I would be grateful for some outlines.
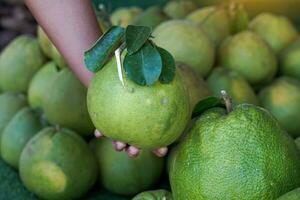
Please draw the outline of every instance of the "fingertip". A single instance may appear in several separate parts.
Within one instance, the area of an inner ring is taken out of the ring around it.
[[[120,151],[124,150],[126,146],[126,144],[122,142],[116,141],[111,142],[113,143],[113,146],[115,150]]]
[[[129,146],[127,150],[127,152],[128,156],[132,158],[137,157],[139,153],[139,149],[133,146]]]
[[[164,148],[160,148],[153,151],[154,154],[159,157],[163,157],[167,154],[168,150],[168,148],[166,147],[162,147]]]
[[[94,135],[96,138],[100,138],[104,136],[103,135],[100,131],[96,130],[94,131]]]

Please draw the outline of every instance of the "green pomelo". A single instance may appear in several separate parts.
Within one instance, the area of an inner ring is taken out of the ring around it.
[[[280,53],[280,51],[296,39],[298,35],[296,28],[293,25],[285,16],[278,16],[268,13],[262,13],[254,18],[249,24],[249,28],[255,32],[263,38],[268,44],[275,53],[276,54]]]
[[[2,133],[1,140],[1,155],[4,161],[16,169],[18,169],[18,165],[21,153],[27,143],[33,136],[39,132],[42,128],[40,117],[35,111],[29,108],[23,108],[14,116],[4,129]]]
[[[233,111],[227,114],[225,109],[221,108],[216,108],[206,111],[198,120],[192,130],[180,145],[170,175],[170,179],[174,200],[188,199],[199,200],[233,199],[246,200],[272,200],[295,188],[300,186],[300,154],[294,142],[284,130],[279,125],[275,118],[266,110],[250,104],[241,104],[233,108]]]
[[[300,152],[300,138],[299,136],[296,140],[295,138],[295,142]]]
[[[225,67],[232,70],[236,71],[246,78],[247,81],[252,85],[256,86],[260,86],[265,84],[271,81],[275,75],[277,70],[277,63],[276,58],[272,51],[262,39],[256,34],[249,31],[243,31],[225,40],[221,46],[220,51],[220,62],[221,66]]]
[[[100,181],[103,187],[110,191],[118,194],[127,195],[134,195],[138,193],[146,190],[150,188],[153,184],[157,182],[164,169],[164,159],[156,156],[149,150],[141,150],[140,154],[135,158],[130,158],[125,151],[121,152],[115,151],[112,147],[112,140],[106,138],[98,140],[94,139],[90,144],[97,157],[98,161]]]
[[[61,68],[63,68],[68,67],[66,62],[63,56],[62,56],[54,45],[51,46],[52,54],[52,58],[55,63]]]
[[[168,18],[159,6],[154,6],[150,7],[135,18],[132,22],[133,25],[144,26],[148,26],[152,28],[153,29],[158,25],[164,21],[166,21]]]
[[[92,81],[88,90],[87,102],[89,113],[94,124],[98,130],[108,137],[125,142],[140,148],[155,148],[167,146],[175,141],[181,134],[189,120],[191,113],[190,109],[189,96],[188,92],[178,73],[170,84],[162,84],[158,82],[151,86],[140,86],[130,80],[125,76],[125,88],[122,84],[118,77],[116,60],[112,59],[103,69],[96,73]]]
[[[131,7],[125,8],[126,7],[117,9],[111,14],[110,19],[113,25],[118,25],[124,27],[126,27],[131,24],[136,17],[143,12],[143,10],[137,7]]]
[[[52,82],[52,79],[59,73],[58,69],[55,63],[53,62],[49,62],[40,69],[35,75],[30,83],[28,93],[28,97],[29,105],[34,108],[42,108],[44,103],[44,99],[49,91],[53,89],[49,87]]]
[[[57,130],[54,128],[45,128],[30,140],[25,147],[21,155],[19,166],[20,176],[25,186],[31,191],[43,199],[56,200],[77,199],[86,193],[94,184],[97,178],[97,164],[96,159],[89,147],[83,139],[75,133],[66,129]]]
[[[53,78],[50,84],[50,89],[44,99],[44,103],[43,108],[45,115],[49,122],[55,125],[60,125],[64,127],[69,128],[83,135],[88,135],[92,134],[94,127],[92,123],[87,109],[86,98],[86,89],[75,76],[68,68],[64,68]]]
[[[207,81],[209,88],[213,93],[215,96],[219,96],[222,90],[223,90],[227,91],[230,96],[231,96],[234,103],[235,104],[248,103],[258,105],[259,103],[258,97],[256,95],[254,91],[247,81],[245,80],[243,76],[232,70],[220,67],[216,67],[212,72],[208,78]]]
[[[298,39],[283,50],[280,56],[280,70],[281,74],[293,77],[299,80],[300,80],[300,38],[298,38]]]
[[[201,28],[212,40],[215,44],[217,46],[227,37],[230,35],[230,17],[228,11],[223,8],[219,7],[215,7],[211,6],[213,7],[207,7],[199,9],[193,12],[185,18]]]
[[[5,93],[2,93],[0,96],[0,150],[1,148],[1,141],[2,133],[5,127],[14,116],[19,110],[26,106],[26,98],[23,94],[11,93],[7,93],[9,92]]]
[[[186,64],[193,68],[199,74],[204,77],[209,73],[212,68],[214,63],[215,51],[214,46],[212,42],[205,33],[194,25],[187,21],[177,20],[171,20],[162,23],[155,29],[152,35],[154,36],[153,40],[157,45],[162,47],[169,51],[174,57],[177,62],[181,62]]]
[[[282,77],[277,79],[273,83],[262,90],[259,95],[263,107],[267,109],[277,118],[280,123],[287,131],[290,134],[294,137],[300,136],[300,123],[296,123],[294,122],[300,120],[300,108],[299,104],[300,100],[300,81],[287,77]]]
[[[146,191],[139,194],[132,199],[133,200],[173,200],[172,195],[169,191],[161,189],[161,190]]]
[[[183,1],[171,1],[166,4],[164,8],[164,12],[171,18],[177,19],[181,19],[185,17],[187,15],[193,11],[197,9],[197,5],[192,1],[187,0]]]
[[[276,200],[299,200],[300,198],[300,188],[297,188],[283,195],[279,198]]]
[[[52,51],[51,49],[52,43],[46,34],[40,26],[38,26],[37,31],[37,37],[40,47],[45,55],[49,58],[52,58]]]
[[[198,102],[211,94],[210,89],[209,91],[208,86],[201,76],[198,75],[193,69],[188,66],[184,64],[177,64],[179,72],[180,72],[182,79],[189,92],[190,101],[191,109],[195,108],[194,107]]]
[[[37,71],[41,68],[45,61],[45,57],[39,47],[37,40],[25,35],[23,35],[18,37],[9,44],[2,52],[0,56],[0,88],[4,91],[27,92],[28,87],[31,79]]]

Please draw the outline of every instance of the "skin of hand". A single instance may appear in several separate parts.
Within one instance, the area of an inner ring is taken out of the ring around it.
[[[92,8],[91,1],[83,0],[24,0],[27,6],[39,24],[47,34],[58,50],[64,57],[71,69],[82,83],[83,83],[87,88],[94,74],[86,69],[84,62],[84,52],[90,48],[102,34],[102,33],[98,25],[96,17]],[[139,149],[133,146],[131,146],[119,141],[113,141],[113,147],[118,151],[126,150],[130,157],[136,157],[139,153]],[[162,157],[166,155],[168,150],[166,147],[162,147],[153,151],[157,156]],[[103,136],[100,132],[96,130],[94,135],[98,138]]]

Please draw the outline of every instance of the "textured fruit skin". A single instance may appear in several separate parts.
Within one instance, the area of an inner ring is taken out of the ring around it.
[[[120,8],[116,10],[111,14],[110,19],[113,25],[118,25],[124,27],[126,27],[132,23],[135,18],[136,17],[143,12],[143,10],[137,7],[130,7],[128,8]]]
[[[4,91],[27,92],[28,87],[31,79],[37,71],[41,68],[45,61],[45,57],[39,47],[37,40],[26,35],[22,35],[13,40],[2,52],[0,56],[0,88]]]
[[[291,44],[281,52],[280,59],[280,70],[281,74],[293,77],[299,80],[300,82],[300,38],[299,38]]]
[[[252,30],[262,37],[268,44],[275,53],[276,54],[280,53],[281,50],[292,42],[296,39],[298,35],[297,31],[293,25],[288,19],[287,17],[283,16],[278,16],[268,13],[262,13],[254,18],[250,23],[249,26],[250,30]]]
[[[94,127],[89,116],[86,103],[86,89],[79,81],[75,76],[68,68],[64,68],[52,79],[52,83],[50,85],[51,90],[48,91],[47,95],[44,100],[44,104],[43,109],[46,117],[51,124],[63,126],[73,130],[83,135],[88,135],[92,134]]]
[[[221,90],[224,90],[228,92],[228,93],[231,97],[234,103],[234,104],[247,103],[258,105],[259,103],[258,97],[256,95],[254,91],[247,81],[245,80],[243,76],[239,75],[237,72],[224,68],[220,67],[216,67],[212,72],[208,78],[207,81],[209,88],[212,91],[215,96],[220,96],[221,92]]]
[[[300,124],[294,121],[300,119],[300,108],[299,104],[300,100],[300,81],[287,77],[282,77],[277,79],[273,83],[262,90],[259,95],[263,107],[270,111],[278,120],[280,123],[287,131],[290,134],[294,137],[300,136]]]
[[[300,188],[297,188],[285,194],[276,200],[299,200],[300,198]]]
[[[165,190],[161,190],[163,189],[160,190],[146,191],[139,194],[132,199],[133,200],[173,200],[172,195],[169,191]]]
[[[199,9],[193,12],[185,18],[201,28],[211,39],[217,47],[226,37],[230,36],[230,18],[229,14],[224,8],[211,6],[212,7],[207,7]]]
[[[250,104],[240,104],[234,108],[232,112],[226,115],[226,111],[222,108],[215,108],[207,111],[199,118],[191,132],[180,145],[174,162],[171,169],[170,180],[174,199],[213,200],[272,200],[293,189],[300,186],[300,153],[292,139],[280,126],[274,117],[264,109]]]
[[[6,126],[2,133],[1,142],[1,155],[3,160],[10,165],[16,169],[18,169],[18,165],[21,153],[28,141],[42,129],[42,124],[41,126],[39,115],[34,111],[27,107],[22,109],[18,112],[16,114],[10,121]]]
[[[163,10],[170,18],[177,19],[181,19],[185,17],[187,15],[193,11],[197,9],[197,5],[192,1],[186,0],[184,1],[171,1],[166,4]]]
[[[22,108],[26,106],[26,100],[25,96],[20,94],[8,92],[4,93],[3,92],[0,96],[0,147],[1,145],[1,141],[2,131],[3,131],[5,127],[17,112]],[[0,148],[1,150],[1,146]]]
[[[277,64],[275,56],[271,50],[263,40],[256,34],[249,31],[244,31],[226,39],[221,46],[220,51],[220,65],[222,66],[236,71],[246,78],[249,83],[255,86],[263,85],[271,81],[275,75],[277,70]]]
[[[54,62],[50,62],[45,65],[35,74],[30,83],[28,91],[28,101],[30,106],[34,108],[41,108],[43,107],[44,99],[47,94],[52,88],[51,89],[49,88],[53,78],[59,73],[56,65]]]
[[[198,102],[211,94],[210,89],[209,91],[208,86],[201,76],[200,76],[190,67],[184,64],[177,64],[178,68],[177,68],[181,75],[183,81],[189,91],[190,103],[192,110],[194,107]]]
[[[194,25],[187,21],[179,20],[171,20],[162,23],[156,28],[152,34],[154,36],[153,40],[157,45],[162,47],[169,51],[173,56],[177,62],[185,63],[194,69],[198,73],[202,76],[205,77],[209,72],[211,70],[214,63],[215,51],[213,43],[204,32]]]
[[[166,21],[168,18],[159,6],[151,6],[146,10],[135,18],[132,22],[133,25],[144,26],[148,26],[152,28],[153,29],[158,25],[164,21]]]
[[[112,192],[123,195],[134,195],[138,193],[146,190],[150,188],[160,177],[163,171],[164,167],[164,159],[156,156],[149,150],[142,150],[136,158],[129,158],[126,152],[119,152],[115,151],[112,147],[112,140],[105,138],[106,139],[97,140],[95,139],[91,141],[90,145],[97,157],[98,162],[99,170],[100,181],[103,187]]]
[[[26,187],[31,191],[38,195],[40,198],[52,200],[60,200],[77,199],[87,192],[95,182],[97,177],[97,164],[96,159],[86,143],[82,138],[75,133],[66,129],[56,130],[53,128],[46,128],[41,131],[28,142],[21,155],[19,168],[21,179]]]
[[[167,146],[175,141],[180,135],[184,129],[191,115],[189,99],[189,95],[178,73],[170,84],[162,84],[158,82],[151,86],[141,86],[136,84],[124,76],[125,80],[125,87],[123,87],[121,82],[118,78],[116,60],[112,59],[104,68],[95,74],[88,90],[87,100],[88,110],[92,120],[97,129],[106,136],[113,139],[122,141],[140,148],[154,148]]]

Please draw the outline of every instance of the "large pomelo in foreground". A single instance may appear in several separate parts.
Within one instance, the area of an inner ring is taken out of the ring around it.
[[[57,130],[54,128],[46,128],[41,131],[33,138],[29,142],[26,146],[21,155],[19,166],[20,174],[22,180],[25,186],[40,197],[44,199],[56,200],[76,199],[80,197],[88,191],[96,181],[97,175],[97,164],[96,159],[85,141],[75,133],[66,129]]]
[[[215,51],[213,42],[209,38],[203,31],[193,24],[187,21],[179,20],[172,20],[161,23],[154,31],[153,34],[154,37],[153,40],[157,45],[162,47],[169,51],[174,57],[177,62],[181,62],[187,64],[203,77],[207,75],[211,69],[214,63],[214,57]]]
[[[110,191],[118,194],[127,195],[133,195],[151,188],[158,180],[163,172],[164,166],[164,159],[160,158],[155,155],[149,150],[141,150],[140,154],[135,158],[129,158],[126,152],[119,152],[115,151],[112,147],[112,140],[105,138],[106,139],[95,140],[97,139],[91,141],[90,145],[97,157],[98,161],[100,181],[104,188]]]
[[[42,127],[39,114],[30,108],[27,107],[22,109],[12,118],[3,131],[1,138],[1,155],[4,161],[18,170],[18,165],[21,153],[23,149],[29,140],[42,129]]]
[[[23,35],[18,37],[9,44],[2,52],[0,56],[0,88],[4,91],[27,92],[28,87],[31,79],[37,71],[41,68],[45,61],[45,58],[40,48],[37,40],[25,35]]]
[[[191,131],[179,146],[176,158],[171,167],[170,178],[174,200],[190,199],[197,200],[229,200],[233,199],[246,200],[273,200],[293,189],[300,186],[300,153],[292,139],[280,126],[274,117],[264,109],[248,104],[240,104],[233,109],[228,115],[225,109],[221,108],[215,108],[207,111],[200,117]]]
[[[86,95],[87,91],[86,89],[75,76],[68,68],[64,68],[53,78],[50,85],[50,89],[43,100],[43,109],[47,118],[51,124],[64,126],[77,132],[83,135],[87,135],[92,134],[94,127],[89,116],[86,103]]]
[[[178,73],[170,84],[162,84],[158,82],[151,86],[141,86],[134,83],[125,76],[125,88],[122,84],[118,77],[116,60],[112,59],[105,67],[95,74],[88,90],[87,103],[89,112],[92,120],[97,129],[106,136],[116,140],[123,141],[140,148],[154,148],[166,146],[175,141],[180,135],[184,129],[190,117],[190,112],[189,95]]]

